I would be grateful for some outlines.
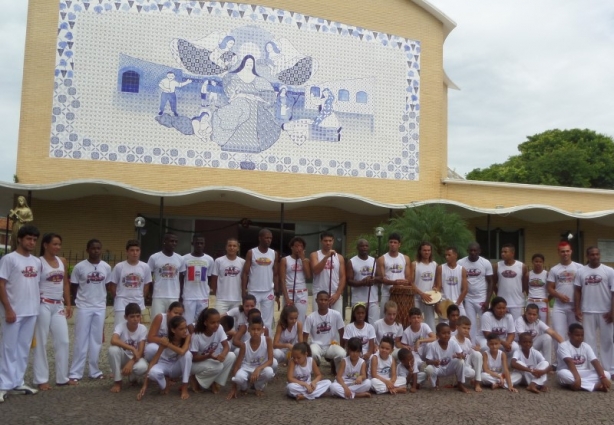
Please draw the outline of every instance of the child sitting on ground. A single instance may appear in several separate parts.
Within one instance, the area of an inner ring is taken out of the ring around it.
[[[383,337],[380,343],[378,352],[373,355],[371,359],[370,375],[371,377],[371,388],[377,394],[389,393],[393,394],[407,393],[406,382],[406,378],[397,377],[396,368],[396,363],[392,356],[392,352],[394,347],[394,340],[389,337]]]
[[[521,372],[524,382],[527,386],[527,390],[534,393],[546,392],[548,390],[546,384],[548,372],[552,370],[549,363],[540,352],[533,347],[533,337],[529,332],[520,333],[519,341],[520,349],[514,352],[512,360],[512,368]]]
[[[423,383],[426,379],[426,374],[423,372],[419,372],[418,364],[412,352],[406,348],[403,348],[398,351],[398,359],[399,363],[397,369],[397,375],[400,377],[406,377],[408,387],[411,384],[409,391],[413,393],[417,392],[421,383]]]
[[[294,345],[291,352],[291,358],[288,367],[287,376],[288,382],[287,387],[287,394],[298,401],[303,400],[313,400],[321,396],[327,392],[331,384],[331,380],[323,380],[322,375],[318,366],[311,356],[310,348],[308,344],[301,342]]]
[[[371,388],[371,382],[367,377],[367,363],[362,357],[362,341],[357,336],[349,339],[346,345],[348,356],[341,361],[336,376],[336,382],[331,384],[330,390],[333,395],[347,399],[370,397],[369,389]]]

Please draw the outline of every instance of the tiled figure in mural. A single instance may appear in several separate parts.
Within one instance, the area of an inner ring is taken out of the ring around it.
[[[306,83],[316,71],[317,62],[311,57],[306,56],[302,54],[292,45],[290,41],[284,38],[269,41],[265,45],[265,58],[260,61],[262,64],[267,66],[272,77],[285,84],[297,86]]]
[[[173,112],[175,116],[178,116],[177,109],[177,102],[175,90],[178,88],[183,87],[191,83],[192,79],[188,79],[183,82],[178,82],[175,78],[175,72],[169,71],[166,77],[160,81],[159,86],[161,90],[160,100],[159,115],[163,115],[166,103],[170,104],[171,111]]]
[[[314,138],[328,140],[331,134],[338,140],[341,140],[341,128],[337,117],[334,111],[333,106],[335,101],[335,97],[331,91],[327,88],[322,91],[321,97],[319,100],[320,105],[319,108],[319,113],[312,125],[312,135],[317,136]],[[314,100],[314,102],[318,102],[318,100]]]
[[[224,91],[229,100],[229,104],[222,107],[215,111],[211,117],[212,129],[212,139],[224,150],[258,153],[269,148],[278,140],[281,130],[275,119],[274,106],[276,98],[274,90],[270,83],[256,72],[255,65],[255,58],[251,55],[246,55],[238,67],[224,76],[223,83]]]
[[[237,58],[235,53],[231,51],[235,44],[235,38],[231,36],[226,36],[222,38],[219,33],[215,32],[199,40],[192,42],[182,39],[174,39],[171,43],[171,52],[177,61],[183,65],[185,69],[194,74],[203,75],[219,75],[230,69],[236,63]]]

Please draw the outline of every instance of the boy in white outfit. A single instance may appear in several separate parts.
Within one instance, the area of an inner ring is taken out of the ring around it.
[[[547,375],[552,369],[549,363],[540,352],[533,348],[533,338],[530,333],[525,332],[519,335],[519,344],[521,348],[515,351],[512,358],[512,368],[521,372],[523,377],[521,382],[524,382],[527,386],[527,390],[534,393],[547,392],[548,390],[546,385]]]
[[[307,318],[303,327],[303,341],[307,342],[310,337],[311,341],[310,347],[313,358],[319,366],[322,358],[334,362],[335,368],[346,355],[345,350],[340,345],[343,339],[344,327],[344,323],[341,314],[335,310],[329,308],[329,295],[327,291],[320,291],[315,298],[318,306],[318,310],[310,314]]]

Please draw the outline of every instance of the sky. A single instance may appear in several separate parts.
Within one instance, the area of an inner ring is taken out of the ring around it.
[[[476,168],[485,168],[494,163],[504,162],[509,156],[517,154],[517,146],[529,136],[551,129],[587,128],[614,137],[614,80],[611,70],[614,66],[614,1],[599,0],[429,0],[457,24],[444,44],[444,65],[447,75],[461,90],[449,90],[448,165],[462,176]],[[0,126],[3,151],[0,157],[0,181],[12,181],[15,172],[27,10],[27,0],[2,0],[2,13],[0,17],[0,51],[4,56],[0,66]]]

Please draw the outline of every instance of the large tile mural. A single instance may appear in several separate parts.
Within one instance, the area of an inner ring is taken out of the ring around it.
[[[292,12],[253,5],[223,2],[140,0],[66,0],[59,2],[59,22],[50,149],[50,157],[89,160],[309,174],[419,180],[420,42]]]

